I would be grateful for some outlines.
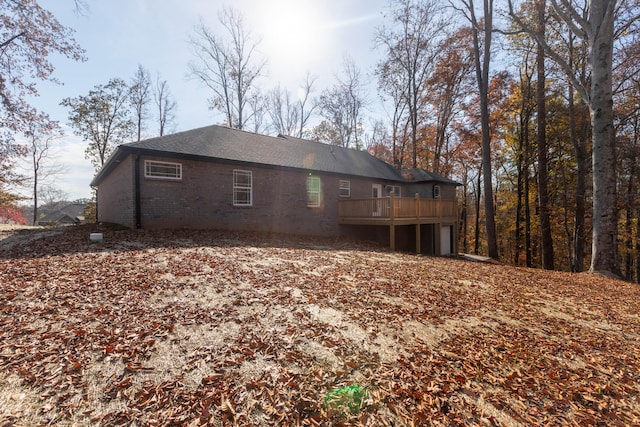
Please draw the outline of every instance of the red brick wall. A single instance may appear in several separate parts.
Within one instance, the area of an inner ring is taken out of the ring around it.
[[[120,224],[131,228],[135,228],[135,203],[134,162],[132,156],[127,156],[99,185],[97,194],[98,214],[98,221],[103,222],[108,222]]]
[[[306,183],[308,172],[190,160],[140,156],[140,168],[141,226],[146,229],[159,228],[232,229],[281,232],[331,236],[339,235],[341,230],[337,222],[337,202],[339,198],[339,180],[346,179],[350,181],[350,199],[370,198],[372,194],[372,184],[379,183],[384,187],[388,182],[364,178],[343,178],[331,175],[320,175],[322,188],[322,202],[320,207],[308,207]],[[129,227],[135,227],[134,157],[130,155],[100,184],[98,193],[99,221],[119,223]],[[233,169],[252,171],[253,185],[253,206],[233,206]],[[182,163],[182,179],[178,181],[144,178],[144,160]],[[402,197],[412,197],[415,192],[403,185]],[[449,198],[445,186],[441,186],[443,198]]]
[[[332,236],[341,233],[337,221],[337,205],[340,177],[320,174],[322,189],[322,202],[320,207],[307,207],[307,172],[275,169],[262,167],[251,167],[200,161],[141,157],[141,207],[143,228],[216,228],[282,232]],[[253,185],[253,205],[249,207],[233,206],[233,169],[252,171]],[[182,181],[172,181],[144,178],[144,160],[172,161],[182,164]],[[351,179],[351,198],[365,198],[371,196],[371,180]]]

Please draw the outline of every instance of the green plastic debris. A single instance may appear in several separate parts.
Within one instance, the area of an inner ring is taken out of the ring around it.
[[[366,405],[367,393],[366,388],[358,384],[354,384],[352,385],[344,386],[327,391],[324,398],[324,404],[337,412],[347,413],[345,412],[355,413],[362,409]]]

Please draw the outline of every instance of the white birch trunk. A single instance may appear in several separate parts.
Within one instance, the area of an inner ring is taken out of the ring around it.
[[[591,50],[592,86],[590,92],[590,110],[593,133],[592,141],[593,145],[592,161],[593,165],[593,230],[592,257],[590,272],[620,273],[617,242],[617,231],[615,138],[613,124],[612,73],[613,27],[614,23],[612,1],[607,0],[591,1],[590,26],[591,37],[590,44]]]

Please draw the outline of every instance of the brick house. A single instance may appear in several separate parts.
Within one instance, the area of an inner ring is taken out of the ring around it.
[[[286,136],[272,137],[220,126],[210,126],[118,146],[90,184],[97,189],[98,221],[120,224],[132,228],[195,228],[236,229],[328,236],[352,235],[381,240],[393,248],[414,249],[420,253],[447,254],[456,252],[457,212],[456,183],[419,169],[401,171],[363,151],[353,150]]]

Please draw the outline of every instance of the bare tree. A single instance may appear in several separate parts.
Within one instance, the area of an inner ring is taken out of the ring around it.
[[[392,111],[388,113],[391,123],[392,159],[393,164],[396,168],[401,169],[405,166],[405,160],[407,148],[408,136],[410,132],[409,127],[409,118],[407,114],[407,92],[405,86],[399,78],[398,73],[389,71],[389,68],[397,67],[397,65],[392,63],[387,62],[377,69],[378,78],[378,86],[383,95],[387,95],[392,103]]]
[[[267,93],[267,100],[268,110],[271,120],[271,126],[275,133],[279,135],[289,135],[294,136],[298,127],[298,111],[295,107],[291,93],[279,85]]]
[[[70,196],[66,192],[59,188],[52,185],[41,186],[41,188],[39,191],[39,197],[42,201],[41,205],[44,210],[44,207],[48,207],[52,208],[59,207],[64,204],[68,202]]]
[[[258,91],[253,91],[249,97],[247,103],[249,107],[249,114],[244,128],[255,133],[266,133],[268,130],[268,126],[265,121],[268,114],[267,99]]]
[[[313,131],[317,139],[324,140],[334,145],[345,147],[354,146],[357,150],[362,148],[361,136],[363,131],[361,114],[366,102],[364,94],[364,84],[360,71],[351,58],[347,56],[343,62],[343,75],[336,76],[337,83],[332,87],[323,91],[318,101],[318,107],[320,114],[325,120],[318,126]]]
[[[309,106],[310,97],[315,79],[307,74],[305,81],[301,87],[298,96],[293,95],[286,89],[284,89],[279,85],[267,94],[267,104],[269,113],[274,131],[279,134],[294,136],[300,138],[304,136],[305,131],[308,121],[317,105],[313,102]]]
[[[224,8],[218,15],[219,21],[226,33],[226,38],[215,34],[201,21],[195,29],[190,41],[196,59],[189,64],[189,75],[199,81],[212,90],[213,95],[209,100],[211,109],[218,110],[224,114],[226,123],[229,127],[241,129],[246,125],[249,115],[246,110],[249,105],[251,94],[256,88],[256,81],[262,74],[266,61],[256,59],[256,51],[259,41],[254,41],[250,33],[245,27],[243,18],[236,10]]]
[[[88,14],[89,10],[90,10],[89,6],[86,1],[82,0],[74,0],[74,12],[78,15],[84,16],[84,15]]]
[[[58,123],[50,120],[42,119],[30,123],[28,129],[24,133],[27,140],[27,147],[32,173],[30,180],[32,189],[33,205],[33,214],[32,223],[35,225],[38,219],[38,197],[40,190],[40,185],[48,178],[62,172],[61,168],[55,166],[47,165],[46,162],[51,159],[51,154],[50,150],[52,146],[63,134]]]
[[[159,76],[157,76],[153,95],[156,107],[159,129],[159,135],[163,136],[167,130],[171,129],[175,120],[176,102],[170,92],[168,84],[166,80],[161,80]]]
[[[473,48],[476,77],[480,99],[480,110],[482,134],[481,140],[482,152],[482,163],[485,217],[488,252],[489,257],[496,259],[499,257],[497,242],[497,234],[495,220],[495,209],[493,188],[491,154],[491,139],[489,109],[488,99],[490,79],[491,47],[493,27],[493,0],[483,0],[483,8],[484,16],[482,20],[477,19],[473,0],[462,0],[463,7],[456,9],[462,12],[471,24],[473,33]]]
[[[147,118],[148,114],[148,106],[150,99],[151,82],[149,72],[141,65],[139,65],[134,76],[131,81],[130,95],[131,101],[134,111],[137,130],[137,141],[141,141],[141,136],[144,126],[144,122]]]
[[[310,98],[316,78],[307,73],[305,80],[301,88],[301,95],[298,104],[300,115],[299,127],[297,137],[302,138],[305,134],[305,130],[309,120],[314,111],[317,107],[317,104]]]
[[[411,134],[412,154],[412,163],[415,168],[418,163],[417,154],[419,118],[424,109],[426,101],[426,83],[434,71],[435,62],[440,52],[440,45],[445,36],[445,28],[449,25],[441,16],[441,3],[436,0],[398,0],[392,3],[391,18],[396,27],[379,29],[376,36],[376,45],[384,47],[386,57],[379,63],[377,72],[379,81],[391,80],[403,90],[398,91],[398,86],[393,86],[393,91],[387,91],[390,95],[401,96],[395,100],[396,105],[403,101],[406,105]],[[399,132],[395,129],[394,134]]]

